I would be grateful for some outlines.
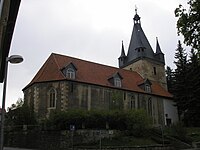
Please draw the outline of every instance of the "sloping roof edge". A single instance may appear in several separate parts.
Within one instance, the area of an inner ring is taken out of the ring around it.
[[[39,70],[31,81],[23,90],[23,91],[35,83],[39,83],[55,81],[62,81],[66,80],[67,81],[69,80],[78,82],[83,83],[95,85],[112,88],[116,88],[106,80],[112,75],[117,72],[122,73],[122,77],[124,77],[124,80],[122,84],[125,85],[117,89],[132,91],[143,93],[147,93],[138,87],[138,81],[144,80],[143,79],[137,72],[121,69],[114,67],[96,63],[81,59],[63,55],[52,53],[45,62]],[[62,73],[60,69],[67,64],[65,63],[67,62],[72,62],[74,63],[79,67],[78,71],[79,71],[77,76],[76,79],[69,79],[65,77]],[[153,92],[150,94],[153,95],[168,97],[172,97],[172,95],[155,82],[154,81]],[[94,68],[89,70],[87,70],[89,69],[85,67]],[[94,73],[98,73],[95,76]],[[134,79],[133,81],[130,79]]]

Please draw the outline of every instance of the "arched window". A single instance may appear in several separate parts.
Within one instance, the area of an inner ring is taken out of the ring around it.
[[[151,117],[152,115],[152,110],[153,112],[152,107],[152,99],[151,96],[148,100],[148,112]]]
[[[114,78],[114,85],[117,87],[121,87],[121,79],[119,78]]]
[[[56,106],[56,90],[55,89],[51,89],[49,92],[49,107],[51,108],[55,108]]]
[[[71,68],[68,68],[66,73],[67,77],[71,79],[75,79],[75,70]]]
[[[135,105],[135,97],[133,96],[131,96],[130,105],[130,109],[135,109],[136,108]]]

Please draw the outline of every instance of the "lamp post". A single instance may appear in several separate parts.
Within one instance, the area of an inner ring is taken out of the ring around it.
[[[5,117],[4,119],[5,115],[5,108],[6,92],[7,78],[8,62],[9,62],[13,64],[21,63],[23,61],[23,57],[19,55],[13,55],[11,56],[6,58],[4,77],[3,93],[2,104],[1,119],[1,127],[0,142],[0,150],[3,150],[4,134],[4,123]]]

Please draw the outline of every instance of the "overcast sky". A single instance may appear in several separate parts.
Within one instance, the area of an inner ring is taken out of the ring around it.
[[[22,89],[29,83],[46,60],[52,52],[62,54],[87,60],[112,66],[118,67],[118,57],[120,56],[121,48],[121,41],[123,40],[126,53],[128,48],[133,26],[133,18],[135,14],[135,5],[137,5],[138,13],[141,18],[141,25],[153,49],[155,50],[156,42],[156,38],[157,36],[162,50],[165,55],[166,65],[173,67],[174,55],[174,51],[177,46],[177,41],[181,38],[177,36],[176,23],[176,19],[174,15],[174,10],[180,3],[184,4],[186,0],[22,0],[19,11],[11,46],[10,55],[19,54],[24,57],[24,62],[17,65],[9,64],[7,91],[6,108],[10,106],[18,100],[18,98],[23,98],[23,94]],[[0,97],[2,97],[2,90],[3,84],[0,84]]]

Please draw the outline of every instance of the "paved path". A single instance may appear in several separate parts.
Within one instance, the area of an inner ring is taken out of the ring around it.
[[[30,149],[18,148],[6,147],[5,146],[3,150],[37,150],[35,149]]]

